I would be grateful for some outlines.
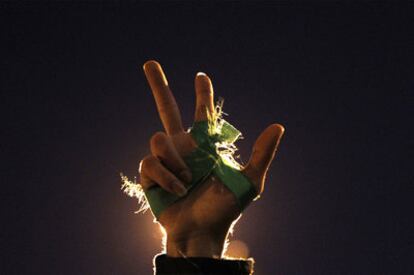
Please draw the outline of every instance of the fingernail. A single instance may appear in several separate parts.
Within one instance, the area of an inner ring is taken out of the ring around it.
[[[179,196],[183,196],[186,195],[187,191],[185,187],[178,181],[174,181],[173,183],[172,181],[171,187],[174,193],[175,193]]]
[[[144,71],[145,70],[147,69],[151,66],[156,67],[160,67],[159,63],[157,61],[153,60],[149,60],[147,61],[143,64]]]
[[[184,180],[185,182],[190,183],[192,179],[191,172],[188,170],[183,170],[180,174],[180,178]]]

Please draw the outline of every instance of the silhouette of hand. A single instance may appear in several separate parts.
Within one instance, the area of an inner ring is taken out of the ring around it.
[[[241,214],[234,194],[214,176],[209,176],[208,178],[184,198],[173,204],[161,213],[158,220],[167,233],[167,255],[175,257],[211,257],[220,258],[222,253],[225,239],[232,224]],[[167,81],[160,64],[155,61],[149,61],[144,64],[144,71],[154,96],[156,104],[165,132],[158,132],[153,135],[150,141],[151,153],[141,161],[140,170],[141,184],[144,190],[154,185],[158,185],[167,191],[184,197],[187,191],[185,185],[191,181],[191,173],[182,158],[189,155],[197,146],[190,133],[184,130],[179,109]],[[272,124],[263,131],[255,143],[249,162],[241,171],[252,182],[259,196],[263,191],[266,172],[273,159],[280,140],[284,132],[283,126],[276,124]],[[213,88],[210,78],[203,73],[198,73],[195,78],[196,104],[195,121],[205,121],[215,110],[213,100]]]

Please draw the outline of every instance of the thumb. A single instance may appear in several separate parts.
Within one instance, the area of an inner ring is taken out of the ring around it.
[[[254,145],[252,153],[250,159],[248,163],[243,170],[242,173],[250,179],[254,183],[258,196],[263,192],[266,173],[275,155],[276,150],[284,132],[284,127],[279,124],[272,124],[265,129],[260,135],[256,141]]]

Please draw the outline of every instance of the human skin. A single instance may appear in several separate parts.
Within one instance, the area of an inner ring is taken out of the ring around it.
[[[232,224],[241,214],[234,195],[217,178],[210,176],[189,194],[172,205],[162,212],[158,220],[165,230],[167,236],[166,249],[167,255],[173,257],[200,257],[221,258],[226,237]],[[144,190],[154,185],[158,185],[167,191],[182,196],[186,195],[186,184],[191,181],[191,172],[182,159],[198,146],[189,133],[185,131],[182,124],[180,112],[161,66],[158,62],[151,60],[145,63],[143,67],[147,79],[155,99],[156,104],[165,132],[158,132],[153,135],[150,141],[151,154],[144,157],[140,164],[140,182]],[[266,173],[275,155],[276,150],[284,132],[283,126],[279,124],[272,124],[263,131],[255,142],[249,162],[240,170],[254,185],[258,198],[263,191]],[[196,105],[194,121],[207,121],[208,113],[214,113],[214,96],[212,83],[209,77],[203,73],[198,73],[195,78]]]

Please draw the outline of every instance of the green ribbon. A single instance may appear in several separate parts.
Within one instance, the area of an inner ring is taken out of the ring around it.
[[[213,134],[209,133],[209,122],[205,121],[195,122],[193,126],[190,130],[190,133],[196,142],[198,147],[187,156],[184,157],[184,161],[190,169],[192,174],[192,182],[186,185],[187,191],[187,195],[198,185],[203,182],[211,175],[216,176],[235,196],[242,212],[257,195],[253,184],[240,171],[233,162],[217,152],[217,144],[224,143],[232,144],[238,139],[241,134],[238,130],[225,120],[221,120],[218,133]],[[168,192],[157,185],[154,186],[145,191],[146,198],[155,217],[158,218],[161,212],[177,201],[184,198]]]

